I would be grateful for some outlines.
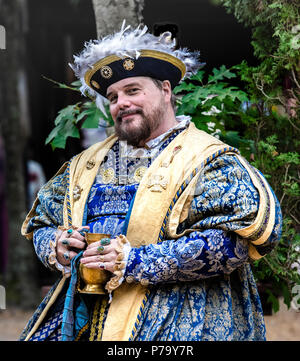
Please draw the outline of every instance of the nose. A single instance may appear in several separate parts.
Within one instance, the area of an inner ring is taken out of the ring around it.
[[[131,103],[128,96],[127,96],[123,94],[122,95],[118,95],[117,104],[116,104],[119,109],[121,110],[126,109],[130,107]]]

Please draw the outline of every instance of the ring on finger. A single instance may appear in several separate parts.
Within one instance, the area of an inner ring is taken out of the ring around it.
[[[99,266],[100,269],[104,269],[105,270],[106,269],[105,264],[106,263],[100,263]]]
[[[100,243],[102,246],[109,245],[111,241],[110,240],[109,238],[105,238],[101,239]]]
[[[99,260],[102,264],[104,261],[104,255],[100,255],[99,258]]]
[[[99,246],[98,245],[97,250],[99,253],[104,251],[104,246]]]
[[[89,232],[88,231],[87,229],[83,229],[80,231],[78,232],[84,237],[85,237],[85,233]]]
[[[70,245],[70,241],[66,239],[63,239],[62,242],[63,245],[69,246]]]
[[[63,256],[65,259],[66,260],[70,260],[70,256],[68,251],[64,253]]]
[[[73,229],[70,228],[70,229],[67,230],[67,236],[65,236],[69,238],[72,234],[73,232]]]

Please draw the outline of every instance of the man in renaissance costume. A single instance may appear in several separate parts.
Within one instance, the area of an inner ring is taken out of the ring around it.
[[[265,340],[265,328],[262,308],[250,264],[270,252],[279,241],[281,229],[281,211],[275,195],[263,176],[242,157],[238,150],[197,129],[187,116],[176,117],[172,89],[183,79],[196,72],[199,67],[198,53],[176,48],[167,33],[156,38],[143,27],[132,30],[123,24],[121,31],[100,40],[88,42],[71,66],[82,83],[82,93],[94,96],[97,106],[104,111],[105,100],[109,102],[109,108],[115,124],[115,134],[103,141],[92,146],[67,162],[41,190],[22,227],[22,233],[33,242],[38,258],[48,267],[60,272],[61,276],[37,309],[21,335],[21,340],[138,340],[162,341],[167,340]],[[111,277],[105,284],[106,293],[102,295],[81,293],[79,285],[81,281],[80,264],[91,270],[108,271]],[[87,246],[85,242],[85,232],[109,234],[110,236]]]

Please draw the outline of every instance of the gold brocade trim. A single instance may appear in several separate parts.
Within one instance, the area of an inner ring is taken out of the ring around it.
[[[87,323],[79,332],[77,337],[76,337],[75,341],[79,341],[80,338],[84,332],[88,329],[89,325],[89,323]]]
[[[141,50],[140,53],[140,57],[150,57],[161,60],[166,61],[170,63],[176,67],[181,71],[181,77],[182,79],[186,72],[186,68],[185,65],[182,61],[175,57],[170,54],[154,50]],[[87,85],[91,87],[90,81],[92,77],[97,71],[103,67],[108,65],[114,62],[122,59],[122,58],[115,55],[110,55],[100,60],[94,64],[92,68],[87,71],[84,76],[85,81]]]
[[[107,307],[108,302],[106,298],[103,298],[100,311],[98,327],[98,334],[97,341],[100,341],[102,337],[103,328],[104,328],[105,311]]]
[[[92,321],[90,334],[89,341],[94,341],[95,336],[96,332],[96,328],[98,319],[98,315],[100,308],[100,299],[98,298],[94,307],[93,314],[93,316]]]
[[[166,232],[170,238],[174,238],[176,239],[185,235],[193,231],[193,229],[186,229],[179,234],[177,233],[178,225],[182,222],[187,218],[190,205],[192,201],[194,192],[200,173],[200,172],[194,174],[194,178],[190,182],[181,195],[178,200],[175,204],[167,220],[166,226],[165,228]]]
[[[102,337],[102,341],[128,341],[137,322],[138,316],[144,301],[147,288],[138,283],[139,284],[129,284],[124,282],[115,290],[106,317]]]
[[[252,244],[249,244],[249,249],[248,253],[250,258],[253,260],[257,260],[262,258],[265,256],[260,255],[258,251],[256,249]]]
[[[136,321],[133,327],[131,335],[129,339],[129,341],[133,341],[138,327],[139,326],[142,315],[142,311],[144,310],[146,303],[150,294],[150,290],[148,289],[146,289],[144,298],[142,302],[141,306],[138,313]]]
[[[189,127],[178,135],[160,154],[153,162],[146,172],[140,183],[136,193],[129,221],[126,235],[132,247],[140,247],[143,240],[147,244],[156,243],[159,238],[160,232],[162,225],[171,203],[177,193],[178,189],[184,182],[195,168],[204,161],[210,155],[224,149],[227,146],[219,140],[196,128],[194,123],[190,123]],[[164,167],[165,163],[179,146],[183,147],[177,154],[173,161],[169,164],[168,168]]]
[[[85,203],[91,188],[94,180],[97,174],[99,166],[109,150],[118,138],[114,134],[103,141],[103,142],[95,144],[75,157],[71,163],[70,167],[69,194],[72,194],[74,186],[80,182],[82,186],[83,190],[81,197],[78,201],[74,202],[72,198],[70,198],[70,202],[72,217],[72,223],[76,225],[81,226],[83,217],[83,211],[85,208]],[[64,207],[64,215],[63,217],[65,226],[68,227],[67,198],[65,196]],[[92,158],[94,159],[95,165],[91,170],[87,170],[86,166],[86,162]],[[88,171],[88,177],[86,174],[84,176],[82,175]]]
[[[105,298],[98,298],[96,302],[94,307],[92,321],[90,334],[89,339],[89,341],[101,341],[102,336],[103,326],[105,315],[105,310],[107,306],[107,299]]]

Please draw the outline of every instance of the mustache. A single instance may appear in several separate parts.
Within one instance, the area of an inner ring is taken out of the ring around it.
[[[120,122],[122,121],[122,117],[128,115],[133,114],[137,114],[144,115],[144,113],[142,109],[138,108],[136,109],[128,110],[124,110],[119,112],[116,118],[117,121]]]

